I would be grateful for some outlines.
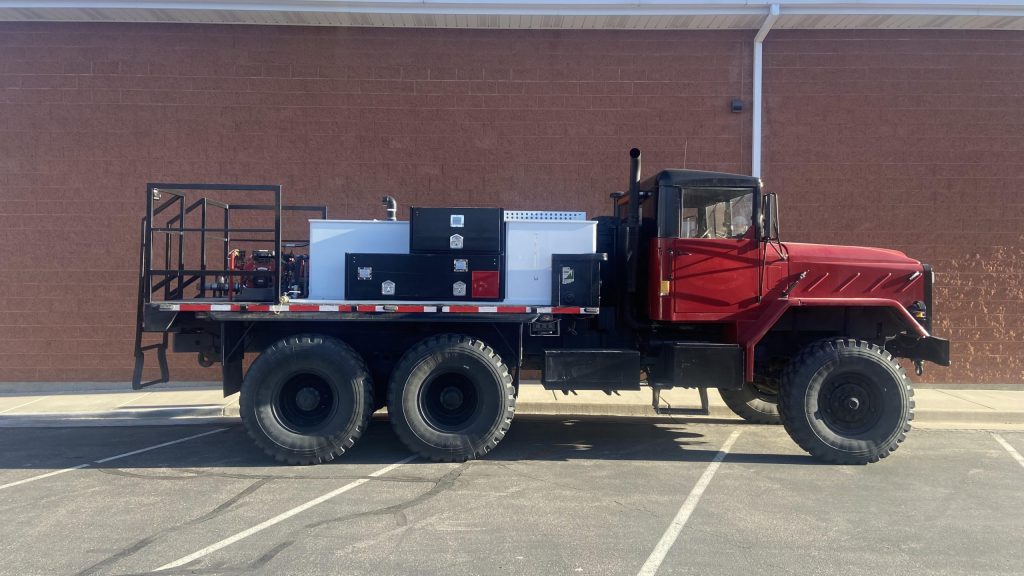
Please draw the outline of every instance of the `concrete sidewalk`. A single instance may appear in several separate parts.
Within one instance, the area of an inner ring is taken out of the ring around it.
[[[139,392],[131,391],[128,385],[105,385],[99,390],[84,386],[76,386],[51,393],[27,391],[24,385],[5,390],[0,384],[0,427],[106,426],[188,424],[238,421],[237,394],[224,399],[218,386],[210,385],[200,386],[190,383],[182,385],[166,385]],[[956,428],[1024,430],[1024,390],[940,389],[916,389],[915,428]],[[648,389],[609,395],[592,391],[565,394],[544,390],[539,384],[523,382],[517,404],[517,414],[537,414],[630,417],[656,417],[651,405],[651,395]],[[696,390],[678,389],[662,393],[662,406],[680,408],[700,406]],[[688,419],[738,419],[724,404],[716,391],[710,390],[710,416],[682,416]]]

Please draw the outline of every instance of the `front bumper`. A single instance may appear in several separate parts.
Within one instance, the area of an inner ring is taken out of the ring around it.
[[[895,356],[916,361],[928,361],[941,366],[950,366],[950,346],[948,340],[931,336],[919,337],[903,334],[892,340],[887,344],[886,349]]]

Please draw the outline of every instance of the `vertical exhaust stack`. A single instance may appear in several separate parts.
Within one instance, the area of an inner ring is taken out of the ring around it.
[[[639,226],[640,222],[639,217],[639,190],[638,185],[640,180],[641,166],[641,151],[637,148],[632,148],[629,153],[630,159],[629,188],[628,186],[629,200],[629,210],[627,224],[629,226]]]
[[[388,195],[382,198],[382,203],[386,209],[386,221],[397,221],[397,201],[393,197]]]
[[[630,167],[628,189],[629,198],[628,207],[628,213],[626,221],[626,268],[628,272],[626,287],[629,294],[635,293],[637,288],[638,260],[638,254],[640,239],[640,196],[639,185],[641,169],[641,151],[637,148],[632,148],[629,153],[630,159]]]

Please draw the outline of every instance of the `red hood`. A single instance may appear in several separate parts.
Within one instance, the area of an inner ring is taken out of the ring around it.
[[[805,263],[835,263],[878,264],[917,264],[916,260],[912,259],[902,252],[895,250],[869,247],[853,246],[843,246],[786,242],[784,245],[787,250],[789,258],[791,264]]]

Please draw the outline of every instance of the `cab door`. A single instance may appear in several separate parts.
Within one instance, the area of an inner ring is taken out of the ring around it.
[[[667,321],[723,321],[732,319],[757,304],[760,261],[760,245],[757,239],[755,221],[757,214],[754,189],[745,188],[683,188],[681,196],[678,232],[674,238],[658,238],[658,260],[663,268],[661,282],[662,297],[667,296],[670,301],[663,304],[662,313],[669,312]],[[668,295],[664,294],[667,280]]]

